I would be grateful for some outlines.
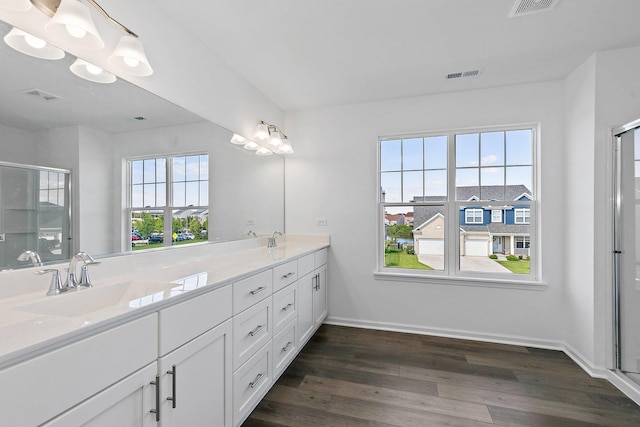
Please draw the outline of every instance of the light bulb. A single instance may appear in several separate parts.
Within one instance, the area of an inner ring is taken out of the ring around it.
[[[30,46],[36,49],[41,49],[45,47],[47,43],[43,40],[29,34],[25,34],[24,38],[26,43]]]
[[[124,63],[128,66],[133,68],[138,66],[140,62],[138,59],[126,56],[125,56],[122,58]]]
[[[97,75],[101,74],[103,71],[103,69],[99,67],[92,64],[87,63],[86,68],[86,69],[90,74]]]
[[[83,29],[74,25],[68,24],[66,24],[66,29],[68,33],[72,36],[76,38],[81,38],[85,37],[87,32]]]

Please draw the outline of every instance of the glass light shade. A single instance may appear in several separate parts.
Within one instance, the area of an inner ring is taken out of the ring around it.
[[[77,0],[62,0],[56,12],[51,19],[45,26],[48,32],[61,41],[74,47],[90,49],[102,49],[105,45],[96,28],[90,12],[88,8]]]
[[[106,83],[104,84],[112,83],[116,81],[116,77],[112,74],[107,72],[101,68],[96,66],[81,59],[78,57],[70,67],[70,70],[77,76],[90,81],[98,83]]]
[[[290,143],[285,141],[276,151],[276,153],[279,154],[285,155],[294,153],[294,151]]]
[[[266,141],[269,137],[269,131],[268,126],[263,122],[259,122],[255,129],[254,136],[255,138],[261,141]]]
[[[230,141],[232,144],[241,145],[245,145],[248,141],[248,140],[240,135],[236,134],[234,134]]]
[[[281,134],[277,130],[271,133],[271,138],[269,144],[271,146],[275,148],[276,148],[282,145],[283,143]]]
[[[137,37],[127,34],[121,37],[116,47],[107,60],[110,65],[114,67],[115,72],[135,76],[148,76],[154,73],[147,58],[141,41]]]
[[[2,0],[0,3],[0,9],[8,10],[13,11],[26,11],[30,9],[32,5],[29,0]]]
[[[256,152],[256,155],[262,156],[266,156],[274,154],[273,153],[272,151],[264,147],[260,147]]]
[[[252,141],[248,141],[244,146],[243,148],[249,150],[255,151],[262,147],[261,146]]]
[[[19,52],[42,59],[55,60],[63,58],[66,55],[64,51],[56,47],[51,45],[45,41],[21,30],[13,27],[12,30],[3,38],[6,44]]]

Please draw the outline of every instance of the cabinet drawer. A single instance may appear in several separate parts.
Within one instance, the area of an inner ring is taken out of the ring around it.
[[[279,291],[273,295],[273,335],[277,334],[293,319],[297,318],[297,284],[294,283]]]
[[[274,379],[275,381],[286,368],[293,359],[297,353],[296,334],[296,321],[294,320],[287,325],[273,340],[273,373]]]
[[[162,356],[184,344],[230,318],[232,314],[232,287],[228,285],[159,311],[159,355]]]
[[[327,263],[328,254],[328,250],[325,248],[318,251],[314,253],[315,259],[315,268],[318,268],[323,265]]]
[[[278,266],[273,268],[273,283],[274,287],[273,291],[275,292],[296,281],[298,277],[297,261],[294,260]]]
[[[271,329],[271,299],[268,298],[246,310],[233,318],[234,365],[234,370],[237,369],[251,357],[256,351],[267,343],[272,338]]]
[[[256,303],[266,298],[272,294],[273,287],[272,276],[272,271],[268,270],[237,282],[233,283],[233,313],[238,314]]]
[[[32,426],[39,425],[126,377],[135,371],[155,361],[157,354],[157,314],[152,314],[71,344],[0,371],[0,409],[1,419],[0,424],[8,426]]]
[[[265,346],[260,349],[253,357],[234,374],[233,384],[234,384],[233,396],[234,416],[234,425],[239,425],[253,409],[270,388],[272,383],[271,352],[271,343],[269,342]]]
[[[315,254],[308,254],[298,259],[298,271],[300,277],[307,275],[315,269]]]

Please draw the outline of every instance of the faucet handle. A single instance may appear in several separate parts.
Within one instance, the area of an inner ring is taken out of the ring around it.
[[[81,270],[80,279],[76,286],[79,288],[88,288],[93,286],[89,277],[88,272],[88,267],[89,265],[93,265],[100,264],[100,262],[98,261],[91,261],[84,264],[81,266]]]
[[[42,269],[44,270],[39,270],[35,272],[35,274],[42,275],[48,273],[53,273],[50,284],[49,289],[46,295],[48,296],[55,295],[59,294],[68,290],[68,288],[63,286],[60,276],[59,270],[55,269]]]

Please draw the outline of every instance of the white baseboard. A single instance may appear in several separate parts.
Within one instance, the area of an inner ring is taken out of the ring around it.
[[[515,345],[562,351],[592,377],[606,379],[622,392],[640,406],[640,386],[619,373],[605,368],[593,366],[590,362],[577,351],[567,344],[563,342],[548,341],[524,337],[498,334],[487,334],[468,331],[440,328],[427,328],[422,326],[372,321],[366,321],[355,319],[333,317],[329,315],[323,323],[334,325],[398,332],[418,334],[496,343]]]

